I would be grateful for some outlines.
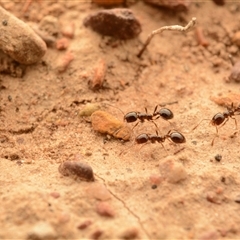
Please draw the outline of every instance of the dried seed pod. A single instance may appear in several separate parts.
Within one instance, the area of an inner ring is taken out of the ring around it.
[[[101,58],[98,62],[98,63],[94,70],[94,75],[92,79],[89,83],[90,88],[94,91],[99,90],[101,88],[102,88],[106,73],[106,64],[104,60],[102,59]]]
[[[141,30],[141,26],[140,22],[136,18],[133,13],[130,9],[124,9],[118,8],[120,9],[102,10],[101,10],[94,14],[92,14],[86,17],[83,22],[86,27],[91,27],[92,29],[100,34],[114,37],[118,39],[122,39],[125,40],[137,37],[140,34]]]
[[[234,80],[236,82],[240,82],[240,61],[239,61],[235,63],[231,71],[231,73],[229,77],[230,82],[232,80]]]
[[[127,126],[123,123],[125,122],[120,121],[109,113],[104,111],[102,111],[98,110],[100,111],[95,111],[91,116],[92,126],[94,130],[99,132],[102,133],[111,135],[116,138],[122,139],[126,141],[130,139],[131,135],[131,129]]]
[[[76,161],[66,161],[62,163],[61,163],[58,168],[60,173],[65,176],[70,176],[79,178],[86,181],[94,181],[94,175],[91,166],[84,162]]]

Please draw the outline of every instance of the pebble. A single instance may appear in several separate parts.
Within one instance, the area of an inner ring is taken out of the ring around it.
[[[74,38],[75,28],[75,24],[73,23],[67,23],[69,24],[65,24],[62,28],[61,31],[62,35],[68,38],[72,39]]]
[[[56,199],[60,197],[60,193],[56,192],[51,192],[50,194],[53,198],[57,198]]]
[[[100,59],[97,64],[94,70],[94,75],[92,79],[91,79],[89,83],[90,89],[92,89],[94,91],[101,89],[103,87],[103,83],[105,79],[107,67],[106,66],[106,61],[105,63],[104,59]]]
[[[181,163],[177,162],[177,159],[173,159],[175,158],[173,156],[169,156],[164,159],[166,160],[161,161],[161,163],[159,165],[160,172],[162,177],[168,181],[170,183],[177,183],[187,178],[187,173],[185,169]]]
[[[220,200],[218,194],[212,191],[208,191],[206,194],[206,198],[209,202],[217,204],[220,204]]]
[[[172,9],[176,11],[187,11],[189,9],[190,1],[186,0],[177,0],[173,1],[159,0],[144,0],[144,2],[157,6],[160,6]]]
[[[234,81],[239,83],[240,81],[240,61],[237,61],[234,65],[231,71],[231,73],[229,77],[230,82],[231,81],[234,80]]]
[[[94,175],[91,166],[84,162],[76,161],[65,161],[59,165],[59,172],[64,176],[70,176],[80,178],[81,180],[90,181],[94,181]]]
[[[81,223],[76,227],[80,230],[84,230],[85,229],[92,224],[92,221],[90,220],[85,220],[85,221]]]
[[[223,6],[225,4],[225,0],[213,0],[213,1],[216,5]]]
[[[107,202],[99,202],[96,207],[96,210],[99,215],[112,218],[113,217],[115,216],[115,213],[111,205]]]
[[[0,8],[0,20],[3,24],[0,24],[0,49],[9,56],[16,61],[23,64],[28,65],[38,62],[42,58],[46,52],[47,48],[45,42],[34,32],[35,31],[22,21],[1,7]]]
[[[33,227],[29,232],[27,238],[29,240],[46,240],[55,239],[57,238],[57,234],[53,227],[48,223],[44,221],[39,221],[41,222],[36,223]]]
[[[237,195],[235,199],[236,204],[237,203],[240,203],[240,195]]]
[[[100,109],[100,105],[99,104],[91,103],[87,103],[79,113],[79,116],[83,117],[86,116],[84,117],[90,116],[96,111]]]
[[[73,61],[74,57],[74,55],[70,52],[66,52],[62,57],[58,59],[57,66],[56,68],[59,73],[63,73],[62,72],[66,71],[66,70],[71,62]]]
[[[101,6],[106,6],[106,7],[122,4],[124,4],[126,0],[92,0],[92,3],[94,3]]]
[[[141,25],[138,19],[134,16],[133,12],[129,9],[119,8],[115,8],[117,9],[104,10],[100,10],[97,12],[88,16],[84,19],[83,23],[85,27],[90,27],[95,31],[102,35],[110,36],[115,38],[124,40],[131,39],[136,37],[140,34],[141,30]]]
[[[128,240],[139,238],[139,232],[137,228],[133,227],[128,229],[127,229],[122,233],[120,237],[123,239]]]
[[[46,15],[48,16],[43,17],[39,24],[39,29],[46,32],[47,33],[52,36],[53,36],[57,37],[59,34],[59,23],[57,18],[50,15]]]
[[[97,110],[99,111],[95,111],[91,116],[92,126],[95,131],[105,134],[107,134],[111,135],[116,138],[125,140],[126,141],[130,139],[131,135],[131,130],[127,125],[126,127],[125,123],[119,120],[109,113],[108,112]]]
[[[240,31],[238,31],[233,35],[232,40],[232,42],[238,46],[239,48],[240,46]]]
[[[90,238],[96,240],[100,238],[104,232],[101,230],[99,229],[97,230],[92,233]]]
[[[67,38],[63,37],[64,38],[61,38],[57,40],[56,41],[56,49],[59,50],[66,50],[68,48],[69,44],[69,40]]]
[[[218,155],[215,155],[215,160],[219,162],[221,161],[222,157],[220,154],[216,154]]]
[[[107,188],[101,183],[95,183],[88,186],[88,188],[86,190],[87,195],[90,197],[92,197],[98,200],[105,201],[111,199],[111,195]]]
[[[149,179],[151,184],[155,185],[159,185],[163,180],[164,179],[160,176],[156,174],[154,174],[150,176]]]

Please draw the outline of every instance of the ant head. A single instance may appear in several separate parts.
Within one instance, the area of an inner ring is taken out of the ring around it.
[[[178,132],[172,132],[167,135],[172,141],[173,142],[177,144],[185,143],[186,141],[185,137],[180,133]]]
[[[144,133],[139,135],[135,138],[135,140],[137,144],[141,144],[146,143],[149,139],[148,135]]]
[[[124,120],[129,123],[132,122],[134,122],[138,120],[138,114],[135,112],[131,112],[127,113],[124,117]]]
[[[228,114],[226,113],[218,113],[214,115],[211,121],[212,125],[215,125],[213,126],[217,125],[217,126],[222,124],[224,121],[227,116],[228,118]]]
[[[170,109],[166,108],[161,108],[158,112],[158,113],[163,119],[168,120],[173,118],[174,117],[173,113]]]

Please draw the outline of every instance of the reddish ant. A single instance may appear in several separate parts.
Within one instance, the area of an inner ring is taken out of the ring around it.
[[[232,116],[239,115],[240,115],[240,105],[236,108],[234,108],[233,103],[232,103],[230,107],[227,107],[227,110],[225,112],[221,113],[220,112],[214,115],[210,122],[210,124],[211,124],[216,127],[216,131],[218,135],[218,126],[222,125],[221,126],[221,127],[225,125],[229,120],[229,118],[230,118],[234,119],[236,128],[237,130],[237,122],[235,118]],[[199,124],[193,128],[193,130],[197,128],[201,122],[209,119],[202,119]],[[215,138],[214,138],[211,145],[213,145]],[[237,113],[239,114],[236,114]]]
[[[149,114],[147,111],[147,108],[145,108],[146,113],[136,112],[131,112],[127,113],[124,117],[124,120],[129,123],[134,122],[138,120],[140,120],[138,123],[137,122],[133,128],[134,129],[139,123],[139,122],[143,123],[145,120],[150,121],[158,128],[154,120],[156,120],[161,117],[162,118],[165,120],[169,120],[173,118],[174,117],[173,113],[170,109],[166,108],[161,108],[161,109],[157,111],[157,109],[159,105],[157,105],[154,110],[153,114]],[[156,117],[155,119],[153,118]]]

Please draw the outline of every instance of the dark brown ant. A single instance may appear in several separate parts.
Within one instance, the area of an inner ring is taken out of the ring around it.
[[[233,119],[234,119],[236,128],[237,130],[237,122],[235,118],[233,117],[236,115],[240,115],[240,105],[236,108],[234,108],[233,103],[232,103],[230,107],[227,107],[227,110],[225,112],[221,113],[220,112],[214,115],[212,119],[210,121],[210,125],[211,124],[216,127],[216,131],[218,135],[218,126],[223,126],[228,122],[230,118]],[[200,121],[200,122],[197,126],[193,128],[193,130],[197,128],[201,122],[205,120],[209,120],[210,119],[204,119]],[[216,137],[212,140],[211,146],[212,145],[213,145]]]
[[[211,124],[216,127],[216,131],[218,134],[218,126],[222,125],[221,126],[221,127],[224,126],[229,119],[230,118],[234,119],[236,128],[237,130],[237,122],[235,118],[232,116],[239,115],[240,115],[240,109],[240,105],[236,108],[234,108],[233,103],[232,103],[230,107],[227,107],[227,110],[225,112],[221,113],[220,112],[214,115],[210,122],[210,124]],[[208,119],[202,119],[198,125],[193,128],[193,130],[197,128],[201,122],[205,120],[210,120]],[[235,114],[238,113],[239,113],[239,114]]]
[[[149,114],[147,111],[147,108],[145,108],[146,113],[136,112],[131,112],[127,113],[124,117],[124,120],[128,123],[134,122],[138,120],[140,120],[138,123],[137,122],[133,128],[134,129],[139,123],[139,122],[143,123],[145,121],[150,121],[158,128],[154,120],[156,120],[161,117],[162,118],[165,120],[169,120],[173,118],[174,117],[173,113],[170,109],[166,108],[161,108],[161,109],[157,111],[157,109],[159,105],[157,105],[154,110],[153,114]],[[154,118],[155,117],[157,118]]]
[[[157,131],[156,134],[148,134],[144,133],[139,135],[135,138],[136,143],[139,144],[143,144],[148,142],[152,143],[156,143],[157,142],[162,144],[166,139],[168,139],[172,141],[174,143],[178,144],[185,143],[186,141],[185,137],[179,132],[170,130],[167,134],[163,136],[159,136]],[[164,147],[163,144],[162,146]]]

